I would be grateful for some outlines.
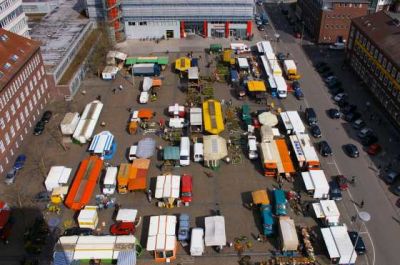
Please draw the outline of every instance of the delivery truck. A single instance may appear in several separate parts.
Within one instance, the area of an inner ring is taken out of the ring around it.
[[[299,241],[295,225],[294,220],[292,219],[288,216],[280,216],[279,219],[279,229],[280,235],[279,242],[280,240],[281,250],[282,252],[287,254],[297,252],[299,245]]]
[[[292,81],[300,79],[301,76],[299,74],[295,63],[294,60],[284,60],[283,65],[284,67],[284,71],[287,79]]]

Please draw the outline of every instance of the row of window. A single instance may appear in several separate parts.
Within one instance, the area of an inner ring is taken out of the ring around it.
[[[0,12],[4,11],[18,0],[6,0],[1,3],[0,4]]]
[[[346,19],[351,19],[351,15],[347,14],[348,15],[343,14],[329,15],[328,13],[327,18],[338,19],[343,19],[348,18]]]
[[[10,31],[17,34],[22,34],[26,37],[29,37],[28,30],[27,22],[27,18],[25,17],[22,19],[16,24],[11,28],[8,30]],[[26,31],[22,33],[19,32],[23,29],[24,29],[25,27]]]
[[[327,29],[331,28],[329,29],[346,29],[349,27],[346,25],[341,25],[335,24],[337,25],[325,25],[325,28]]]
[[[6,105],[12,98],[22,86],[24,83],[35,70],[35,68],[39,65],[40,61],[39,53],[30,60],[28,64],[25,65],[24,69],[21,70],[19,74],[16,78],[14,78],[13,82],[9,85],[2,91],[2,95],[0,97],[0,111],[2,111]],[[42,64],[40,71],[37,71],[37,72],[33,79],[34,84],[32,84],[32,80],[30,83],[31,90],[33,89],[33,85],[37,85],[36,84],[38,79],[39,80],[44,76],[45,72],[43,65]]]
[[[0,27],[3,28],[4,28],[16,18],[23,13],[23,11],[22,6],[20,6],[18,7],[7,15],[6,17],[1,20],[0,21]]]
[[[361,8],[362,6],[362,4],[358,3],[339,3],[338,5],[341,7],[356,7]]]

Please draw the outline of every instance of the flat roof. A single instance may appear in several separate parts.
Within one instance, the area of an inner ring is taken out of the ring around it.
[[[48,71],[52,72],[64,57],[71,46],[76,40],[88,23],[90,23],[89,19],[81,15],[78,10],[84,10],[84,6],[79,6],[79,1],[62,1],[62,3],[51,12],[44,17],[40,22],[34,25],[30,32],[31,38],[41,42],[41,51],[45,66]]]
[[[398,18],[395,18],[395,16],[385,11],[380,12],[356,18],[351,22],[374,44],[375,48],[376,47],[399,68],[400,66],[400,51],[399,47],[400,39],[400,23]]]

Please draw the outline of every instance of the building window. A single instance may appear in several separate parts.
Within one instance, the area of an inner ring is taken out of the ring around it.
[[[20,106],[20,99],[18,98],[15,99],[16,106],[17,110]]]
[[[147,22],[143,21],[144,22],[139,22],[139,25],[142,26],[147,25]]]
[[[15,112],[15,107],[13,103],[12,103],[10,107],[12,115],[14,115],[16,111]]]
[[[24,108],[25,113],[25,117],[28,118],[29,116],[28,106],[25,106],[25,110]]]
[[[15,130],[13,125],[11,125],[10,128],[11,137],[14,137],[15,135]]]
[[[10,141],[10,138],[8,133],[5,133],[5,139],[6,145],[9,145]]]
[[[28,97],[29,93],[29,91],[28,86],[25,86],[25,96]]]
[[[18,119],[17,118],[15,122],[16,128],[17,132],[20,128],[20,124]]]
[[[1,129],[5,129],[5,123],[3,118],[0,118],[0,127]]]
[[[32,111],[33,107],[32,100],[30,100],[29,103],[29,110]]]
[[[22,123],[24,123],[25,119],[24,114],[21,110],[20,115],[21,124]]]
[[[24,93],[23,95],[23,91],[20,95],[21,102],[24,102],[25,98]]]
[[[6,149],[5,148],[4,144],[2,140],[0,140],[0,149],[1,153],[4,153]]]
[[[48,87],[47,80],[45,79],[44,83],[46,90]]]
[[[399,84],[400,84],[400,72],[397,73],[397,78],[396,79]]]
[[[5,118],[6,116],[6,122],[9,122],[10,120],[10,115],[8,111],[7,110],[5,114],[6,114]]]
[[[132,21],[128,22],[128,25],[131,26],[135,26],[136,24],[136,22],[130,22]]]

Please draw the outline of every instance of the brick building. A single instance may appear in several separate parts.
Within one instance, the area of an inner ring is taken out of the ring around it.
[[[317,43],[333,43],[339,40],[347,41],[351,20],[353,18],[362,16],[368,14],[369,0],[298,0],[296,13],[299,19],[301,19],[304,23],[305,28]]]
[[[351,25],[347,53],[347,57],[353,70],[364,82],[366,88],[370,90],[375,97],[387,111],[390,117],[397,126],[400,126],[400,25],[400,21],[385,11],[381,11],[370,15],[360,17],[353,20]]]
[[[11,167],[17,154],[19,149],[28,133],[30,134],[35,123],[49,99],[50,82],[47,79],[40,51],[40,46],[38,42],[26,38],[0,28],[0,174],[2,174]]]

